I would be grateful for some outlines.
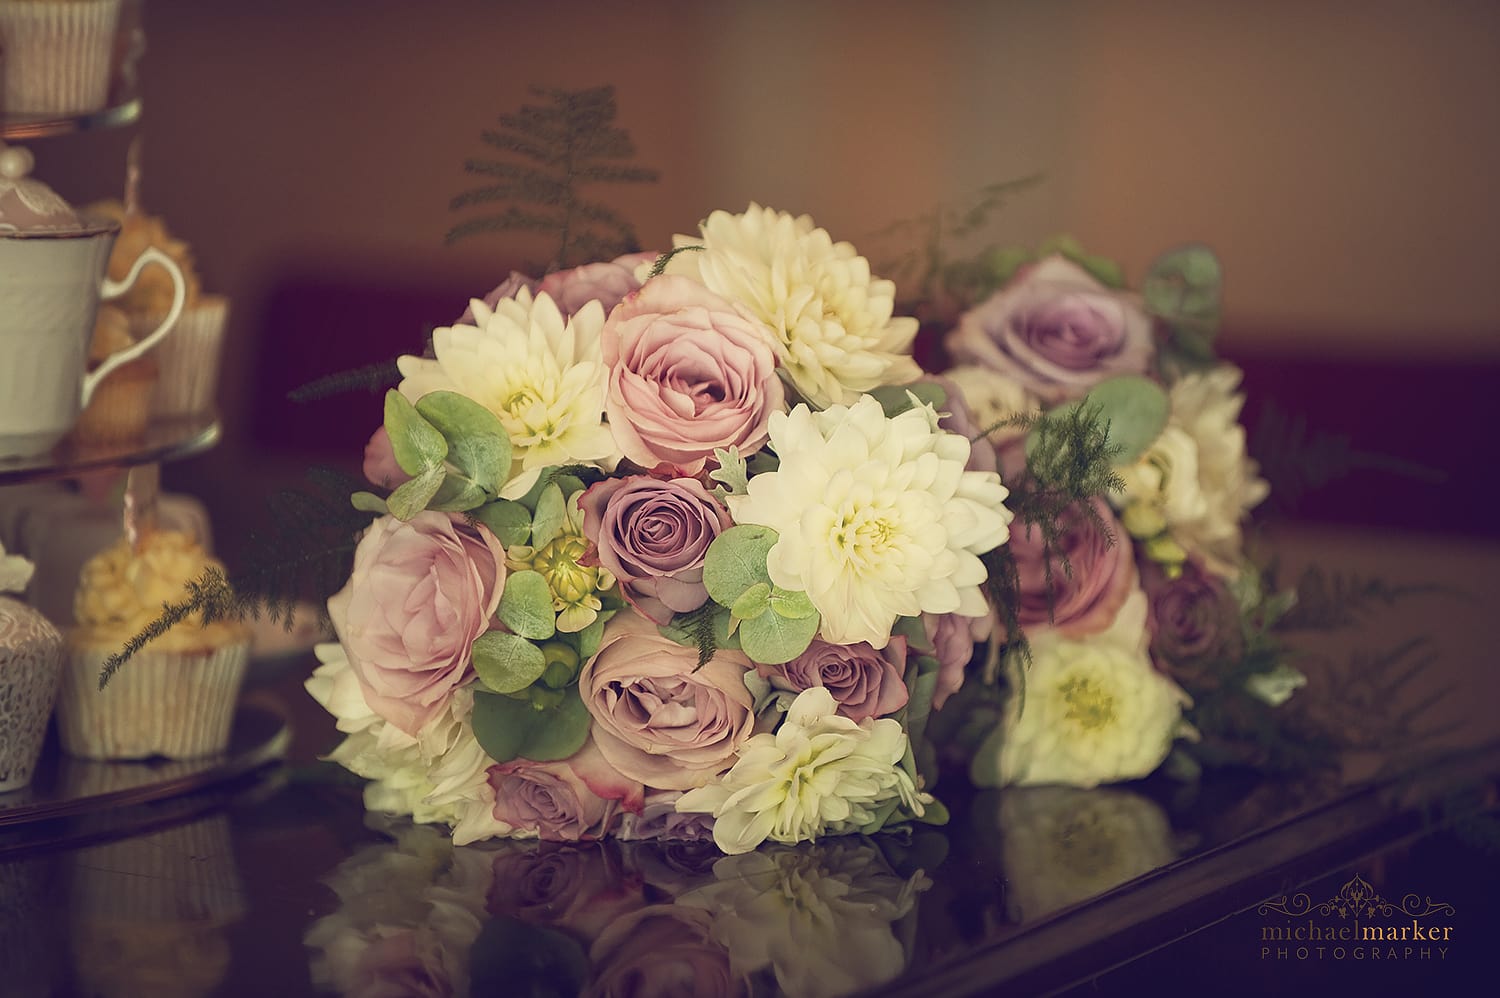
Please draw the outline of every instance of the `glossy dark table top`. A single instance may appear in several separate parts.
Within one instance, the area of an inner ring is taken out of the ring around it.
[[[1500,852],[1483,853],[1483,837],[1500,829],[1494,818],[1500,751],[1490,739],[1491,712],[1406,756],[1279,780],[1243,773],[1216,773],[1192,792],[1164,778],[1093,791],[1033,788],[978,792],[947,776],[937,790],[954,812],[951,825],[907,838],[845,839],[722,858],[710,845],[496,843],[455,849],[439,830],[365,814],[358,785],[315,759],[334,744],[332,724],[299,689],[311,659],[259,676],[246,701],[285,712],[294,733],[287,762],[167,799],[0,829],[0,996],[592,994],[1045,994],[1077,988],[1084,993],[1327,993],[1366,977],[1409,993],[1436,993],[1472,970],[1494,916],[1474,885],[1493,881]],[[1400,956],[1378,968],[1344,959],[1264,955],[1261,935],[1305,923],[1338,924],[1317,908],[1349,892],[1391,904],[1390,919],[1411,919],[1407,894],[1430,902],[1421,924],[1446,923],[1458,935],[1443,957]],[[1493,614],[1482,601],[1420,619],[1449,640],[1484,634]],[[1494,677],[1471,674],[1474,658],[1443,646],[1457,719]],[[1400,857],[1423,848],[1468,866],[1402,865]],[[1485,579],[1498,562],[1487,548],[1465,564]],[[1372,717],[1378,705],[1352,705]]]

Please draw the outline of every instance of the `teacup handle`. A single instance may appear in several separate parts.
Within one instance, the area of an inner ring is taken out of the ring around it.
[[[107,301],[120,297],[134,284],[146,266],[155,263],[165,268],[171,276],[174,284],[173,301],[165,318],[150,334],[131,346],[112,354],[95,370],[83,377],[81,405],[86,406],[99,382],[112,371],[144,354],[173,329],[182,312],[186,298],[186,283],[179,267],[167,254],[154,247],[148,247],[140,255],[124,278],[118,282],[105,278],[101,286],[101,299]]]

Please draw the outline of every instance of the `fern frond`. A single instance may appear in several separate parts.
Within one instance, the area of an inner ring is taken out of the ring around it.
[[[1305,570],[1296,585],[1297,601],[1278,622],[1278,629],[1289,631],[1302,630],[1329,630],[1350,626],[1378,605],[1390,607],[1400,601],[1414,596],[1439,595],[1462,598],[1468,595],[1451,588],[1434,584],[1391,585],[1382,579],[1339,573],[1329,573],[1316,565]]]
[[[401,376],[395,360],[388,360],[375,363],[322,377],[292,390],[288,395],[289,400],[300,403],[319,400],[339,394],[355,391],[364,391],[372,394],[381,393],[400,382]]]

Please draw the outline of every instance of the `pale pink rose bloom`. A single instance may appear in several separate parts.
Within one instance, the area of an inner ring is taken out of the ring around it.
[[[412,478],[397,463],[388,432],[382,424],[371,436],[365,448],[362,471],[366,480],[376,487],[393,490]]]
[[[593,737],[575,755],[563,761],[541,762],[519,759],[489,767],[489,781],[495,793],[494,819],[519,829],[536,831],[542,839],[552,841],[576,841],[601,838],[611,831],[622,809],[639,813],[642,808],[644,789],[640,782],[622,775],[602,756]]]
[[[599,301],[607,314],[628,295],[642,286],[635,274],[641,265],[653,262],[660,254],[649,252],[623,255],[607,262],[596,262],[547,274],[536,289],[537,293],[548,293],[566,319],[591,301]]]
[[[828,689],[837,704],[837,713],[855,721],[886,716],[906,705],[910,696],[903,679],[907,658],[907,642],[898,636],[892,638],[884,650],[876,650],[865,641],[841,646],[816,637],[801,655],[786,664],[757,666],[761,675],[769,679],[774,688],[796,692],[819,686]]]
[[[1155,354],[1151,318],[1145,313],[1138,295],[1105,286],[1078,265],[1060,256],[1051,256],[1021,269],[1005,286],[961,317],[959,325],[947,338],[946,345],[956,361],[981,365],[1011,378],[1048,405],[1084,397],[1098,382],[1120,374],[1145,374]]]
[[[593,735],[605,757],[622,773],[655,789],[684,790],[704,785],[731,766],[754,725],[753,702],[742,678],[753,665],[742,652],[720,649],[700,670],[697,650],[662,637],[651,622],[633,613],[621,612],[607,623],[598,653],[581,669],[578,690],[593,719]]]
[[[506,574],[503,546],[486,528],[470,526],[444,513],[425,511],[405,523],[389,515],[376,520],[359,541],[349,582],[328,601],[328,612],[370,710],[413,737],[445,707],[453,691],[472,677],[470,646],[487,628],[498,605]]]
[[[657,624],[668,624],[675,613],[689,612],[703,605],[709,597],[701,578],[707,548],[722,531],[733,525],[729,513],[693,478],[663,480],[647,476],[607,479],[590,487],[580,500],[584,535],[595,547],[597,563],[614,575],[629,603]]]
[[[1080,638],[1106,630],[1114,621],[1126,598],[1137,589],[1138,578],[1131,545],[1106,502],[1096,498],[1091,504],[1098,516],[1097,523],[1074,506],[1063,511],[1058,520],[1059,536],[1053,553],[1049,586],[1040,529],[1026,522],[1011,530],[1010,549],[1017,561],[1021,597],[1015,611],[1023,630],[1033,633],[1053,626],[1066,637]],[[1064,571],[1063,556],[1069,565]]]
[[[664,463],[690,476],[701,472],[716,448],[737,447],[742,458],[759,450],[765,442],[770,414],[783,408],[784,393],[764,328],[749,313],[687,278],[663,275],[650,281],[616,307],[607,320],[602,335],[602,357],[609,368],[606,407],[610,427],[625,457],[647,469]]]

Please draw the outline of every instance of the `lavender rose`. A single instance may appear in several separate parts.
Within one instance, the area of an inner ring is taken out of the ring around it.
[[[675,803],[682,795],[682,791],[648,791],[641,814],[624,816],[616,837],[622,841],[660,841],[664,850],[668,843],[705,843],[711,847],[714,859],[722,855],[712,843],[713,817],[704,812],[677,812]]]
[[[819,686],[827,688],[837,705],[837,713],[856,721],[889,715],[906,704],[909,697],[903,678],[906,668],[907,646],[904,638],[894,636],[884,650],[877,650],[865,642],[838,646],[816,637],[798,658],[782,665],[758,666],[759,672],[769,680],[774,688],[796,692]]]
[[[453,691],[471,678],[470,648],[474,640],[488,629],[491,617],[497,609],[506,574],[503,547],[485,527],[472,527],[442,512],[423,511],[407,523],[386,515],[373,523],[356,547],[352,574],[346,586],[328,600],[328,612],[370,710],[413,737],[445,707]]]
[[[747,313],[685,277],[665,276],[653,279],[619,305],[608,317],[602,335],[602,354],[609,369],[606,408],[611,429],[624,455],[646,469],[665,463],[691,475],[700,472],[717,448],[737,447],[742,457],[759,450],[766,441],[769,416],[783,407],[784,392],[776,371],[775,358],[761,325]]]
[[[1125,600],[1137,587],[1137,574],[1132,551],[1106,502],[1095,498],[1091,504],[1099,519],[1094,520],[1077,507],[1067,508],[1058,519],[1059,536],[1051,562],[1049,583],[1041,530],[1030,522],[1011,534],[1010,549],[1016,559],[1021,589],[1017,615],[1024,630],[1054,627],[1065,637],[1079,638],[1105,630],[1112,623]]]
[[[541,763],[521,758],[490,767],[488,780],[495,793],[494,819],[519,829],[534,831],[545,841],[576,841],[601,838],[611,830],[622,809],[639,813],[642,807],[644,787],[615,770],[603,756],[592,739],[567,760]]]
[[[1007,285],[963,316],[957,329],[948,336],[947,345],[957,361],[975,363],[1010,377],[1048,405],[1083,397],[1098,382],[1123,373],[1144,374],[1154,354],[1151,322],[1134,294],[1107,288],[1076,264],[1059,256],[1052,256],[1022,269]]]
[[[1141,568],[1142,583],[1149,601],[1147,628],[1151,638],[1150,649],[1153,660],[1175,678],[1199,687],[1207,676],[1206,667],[1221,659],[1237,657],[1242,650],[1243,636],[1237,604],[1222,580],[1189,559],[1176,579],[1169,579],[1158,565],[1150,561]]]
[[[527,922],[557,926],[582,939],[591,939],[623,913],[640,908],[645,903],[643,886],[638,878],[624,874],[617,851],[609,841],[582,843],[507,843],[493,856],[493,881],[485,903],[489,914],[516,917]]]
[[[621,773],[654,789],[684,790],[702,786],[732,765],[742,744],[751,735],[754,719],[751,697],[742,679],[752,664],[741,652],[720,649],[708,664],[698,669],[698,652],[661,636],[650,622],[632,613],[619,613],[606,626],[598,653],[581,669],[577,687],[593,720],[593,736],[605,757]]]
[[[608,262],[597,262],[565,270],[555,271],[545,276],[536,290],[551,297],[565,318],[576,312],[591,301],[599,301],[607,314],[628,295],[642,286],[635,273],[642,265],[651,263],[660,254],[645,252],[624,255]]]
[[[733,522],[729,514],[696,480],[682,478],[665,481],[647,476],[605,479],[588,490],[580,500],[584,534],[595,547],[597,563],[612,574],[621,585],[623,594],[640,612],[658,624],[667,624],[674,614],[698,609],[709,597],[702,582],[703,564],[708,545]]]
[[[933,709],[939,709],[950,696],[962,687],[968,666],[974,656],[975,644],[989,639],[993,634],[995,619],[993,612],[983,617],[968,617],[957,614],[923,614],[922,618],[925,634],[940,665],[932,705]]]

